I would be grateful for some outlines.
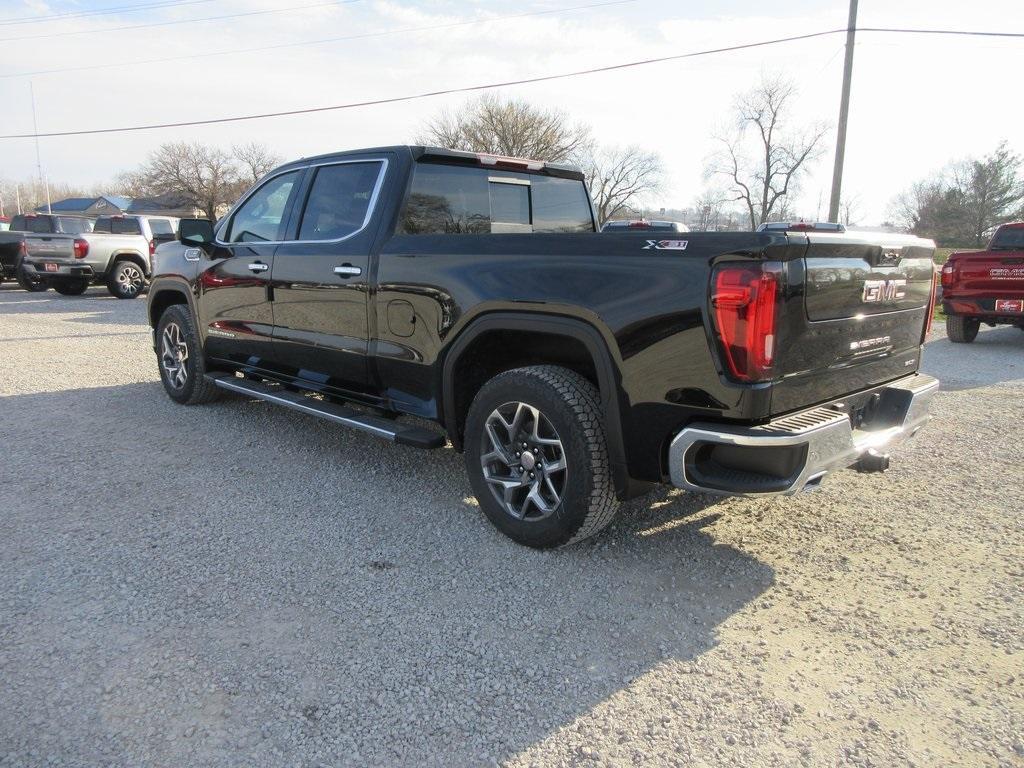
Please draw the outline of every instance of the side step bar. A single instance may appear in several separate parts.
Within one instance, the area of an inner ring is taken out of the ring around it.
[[[425,428],[408,425],[362,412],[353,408],[319,400],[275,386],[237,377],[231,374],[207,374],[205,378],[223,389],[242,394],[363,431],[392,441],[398,444],[424,449],[441,448],[446,442],[444,435]]]

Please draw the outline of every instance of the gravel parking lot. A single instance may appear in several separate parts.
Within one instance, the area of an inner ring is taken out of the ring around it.
[[[541,553],[519,547],[495,532],[479,513],[457,455],[447,449],[424,454],[240,397],[193,409],[175,405],[161,391],[141,301],[117,301],[96,287],[77,299],[3,288],[0,293],[0,765],[293,766],[846,765],[1024,765],[1024,333],[1010,327],[982,331],[975,345],[953,347],[938,329],[928,344],[925,369],[944,380],[931,426],[897,454],[888,475],[837,474],[819,492],[781,501],[722,500],[665,489],[626,505],[617,523],[600,538],[563,551]]]

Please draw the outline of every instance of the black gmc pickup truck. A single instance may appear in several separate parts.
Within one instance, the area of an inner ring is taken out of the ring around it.
[[[264,178],[217,223],[183,219],[178,241],[159,247],[148,306],[162,381],[170,398],[185,404],[204,402],[227,390],[258,398],[425,450],[450,444],[462,453],[474,492],[490,522],[516,541],[534,547],[560,546],[593,535],[611,520],[617,502],[663,482],[697,492],[751,495],[790,494],[816,487],[829,471],[851,466],[878,471],[888,466],[888,447],[923,427],[937,380],[917,372],[934,300],[933,242],[909,237],[774,227],[759,232],[658,234],[599,233],[581,172],[561,165],[428,148],[401,146],[339,153],[287,163]]]

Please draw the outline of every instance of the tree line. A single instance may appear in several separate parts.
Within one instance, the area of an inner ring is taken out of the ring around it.
[[[1022,158],[1003,141],[991,152],[979,158],[969,157],[951,163],[945,168],[917,182],[897,197],[892,206],[892,211],[898,225],[915,234],[934,239],[942,247],[979,247],[984,245],[994,228],[1005,222],[1024,219],[1024,178],[1022,174]]]
[[[705,159],[704,186],[688,208],[651,211],[646,207],[665,189],[666,169],[659,153],[637,145],[610,145],[598,143],[591,128],[561,111],[490,93],[467,101],[453,111],[442,111],[426,122],[413,139],[416,143],[498,155],[535,158],[578,166],[584,171],[600,225],[611,219],[650,216],[675,217],[697,230],[756,229],[761,223],[801,218],[793,203],[810,169],[824,152],[829,125],[795,121],[793,111],[798,91],[793,81],[767,73],[754,86],[734,98],[732,109],[712,138],[716,149]],[[985,157],[962,159],[912,186],[893,201],[890,211],[896,226],[948,246],[981,245],[995,225],[1024,217],[1024,180],[1021,176],[1022,159],[1004,142]],[[96,196],[99,192],[132,197],[170,197],[214,220],[251,185],[282,161],[265,145],[252,143],[224,148],[197,143],[172,142],[161,145],[138,167],[118,176],[113,183],[85,190],[66,185],[50,185],[51,198]],[[20,186],[23,211],[45,204],[42,186],[37,180]],[[859,195],[846,193],[840,207],[840,223],[856,224]],[[0,194],[8,212],[14,208],[15,185],[0,185]]]

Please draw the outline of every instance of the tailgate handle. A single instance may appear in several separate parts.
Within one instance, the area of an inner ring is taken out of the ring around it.
[[[901,249],[885,248],[881,248],[875,260],[874,266],[898,266],[902,259],[902,254]]]

